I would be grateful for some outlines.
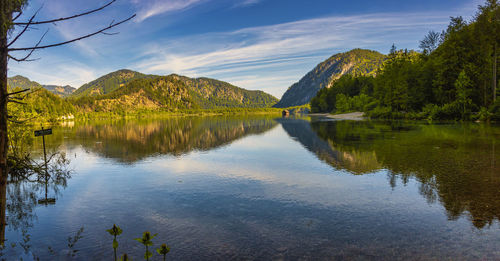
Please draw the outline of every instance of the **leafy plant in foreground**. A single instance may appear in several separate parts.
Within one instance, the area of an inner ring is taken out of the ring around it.
[[[148,231],[146,231],[145,233],[144,231],[142,238],[136,238],[135,240],[139,242],[145,246],[146,250],[144,257],[147,261],[153,255],[152,252],[149,252],[149,248],[148,247],[153,245],[152,239],[157,236],[157,234],[151,235],[152,234]]]
[[[163,260],[165,261],[166,259],[166,254],[170,251],[170,247],[165,244],[162,244],[160,248],[156,249],[157,253],[161,255],[163,255]]]
[[[117,261],[117,255],[116,251],[118,246],[118,243],[116,239],[118,235],[119,235],[122,233],[122,229],[114,224],[112,228],[106,230],[110,235],[114,236],[113,242],[112,244],[114,251],[114,260]],[[126,257],[126,254],[125,255]]]

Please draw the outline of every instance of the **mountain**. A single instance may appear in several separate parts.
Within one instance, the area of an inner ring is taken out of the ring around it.
[[[20,101],[25,104],[9,103],[8,106],[9,113],[15,120],[38,119],[44,118],[47,119],[57,119],[63,116],[67,116],[75,113],[75,109],[72,104],[50,91],[42,87],[39,83],[32,81],[25,77],[21,76],[16,76],[8,78],[8,89],[13,90],[30,89],[31,91],[16,96],[25,98]]]
[[[7,81],[7,84],[10,89],[30,89],[43,88],[41,87],[43,86],[36,82],[32,81],[25,77],[18,75],[13,77],[9,77]]]
[[[174,74],[167,76],[148,75],[129,70],[120,70],[108,74],[84,85],[69,95],[66,94],[72,91],[71,87],[52,86],[46,85],[45,87],[75,106],[77,111],[81,109],[87,112],[93,111],[116,112],[130,112],[138,110],[165,110],[169,111],[193,109],[238,108],[269,108],[279,100],[271,95],[261,91],[252,91],[243,89],[222,81],[208,78],[191,78]],[[21,88],[34,88],[43,89],[40,84],[21,76],[9,78],[9,86]]]
[[[186,109],[191,109],[198,108],[185,84],[179,80],[171,76],[159,76],[155,78],[140,78],[133,81],[124,86],[113,91],[107,94],[95,96],[88,96],[77,98],[73,103],[87,111],[122,112],[126,111],[149,110],[165,109],[169,110]]]
[[[43,85],[42,87],[55,94],[61,97],[66,97],[70,95],[78,89],[68,85],[64,86],[52,85]]]
[[[252,91],[243,89],[232,85],[226,82],[208,78],[191,78],[173,74],[169,76],[183,83],[187,88],[190,93],[190,97],[197,106],[196,107],[204,109],[226,107],[250,107],[257,108],[270,107],[279,101],[273,96],[261,91]],[[129,70],[124,69],[118,71],[112,72],[84,85],[74,92],[72,97],[84,97],[104,95],[112,93],[114,91],[124,87],[135,80],[142,79],[153,79],[160,78],[163,76],[152,75],[148,75]]]
[[[167,110],[174,111],[180,109],[203,109],[236,107],[245,108],[256,108],[269,107],[278,101],[276,98],[261,91],[251,91],[236,87],[228,83],[212,79],[204,78],[198,78],[194,79],[173,74],[166,76],[158,76],[154,77],[150,76],[134,80],[124,86],[104,95],[79,97],[74,99],[74,104],[82,108],[87,111],[102,111],[109,112],[113,111],[118,112],[144,110]]]
[[[318,65],[314,69],[308,73],[298,82],[292,85],[284,94],[282,98],[274,107],[282,108],[287,107],[303,105],[309,103],[319,90],[323,88],[328,88],[338,79],[344,74],[359,75],[374,75],[381,66],[386,58],[386,56],[378,52],[369,50],[359,49],[355,49],[348,52],[336,54]]]
[[[262,91],[252,91],[237,87],[225,82],[208,78],[190,78],[173,74],[171,76],[183,82],[187,87],[191,93],[193,100],[197,103],[199,107],[204,109],[226,107],[263,108],[270,107],[276,103],[279,100],[273,96]]]
[[[9,88],[16,89],[16,88],[25,89],[32,89],[43,88],[61,97],[66,97],[73,93],[73,92],[77,89],[68,85],[67,86],[47,85],[42,85],[34,81],[32,81],[25,77],[18,75],[17,76],[11,77],[8,78],[8,84]]]
[[[95,80],[90,82],[83,85],[74,92],[72,96],[75,97],[93,96],[104,95],[109,93],[120,88],[137,79],[150,78],[159,77],[152,75],[147,75],[137,72],[125,69],[123,69],[105,75]]]

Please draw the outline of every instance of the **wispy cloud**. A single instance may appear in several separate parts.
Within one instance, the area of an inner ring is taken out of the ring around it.
[[[274,25],[248,28],[229,32],[215,33],[196,35],[174,40],[151,44],[143,54],[143,59],[134,66],[143,71],[155,73],[168,73],[172,72],[194,76],[202,75],[221,78],[225,80],[230,79],[235,83],[246,83],[244,87],[266,86],[273,89],[274,95],[280,95],[290,85],[296,81],[316,63],[336,52],[348,50],[354,48],[367,48],[381,50],[388,50],[391,43],[386,39],[394,39],[395,43],[402,47],[415,48],[419,39],[430,29],[442,29],[448,22],[448,16],[438,13],[419,13],[399,14],[379,14],[348,16],[338,16],[304,20]],[[297,66],[302,66],[302,70],[291,78],[290,70],[297,72]],[[240,72],[246,72],[240,76],[235,76]],[[270,78],[274,79],[272,83],[267,82]],[[274,74],[260,77],[271,72]]]
[[[151,17],[165,13],[183,10],[190,8],[206,0],[168,0],[170,1],[162,0],[132,0],[130,1],[138,7],[137,19],[136,20],[137,22],[141,22]]]
[[[259,3],[263,0],[241,0],[237,2],[234,6],[235,7],[242,7],[254,5]]]

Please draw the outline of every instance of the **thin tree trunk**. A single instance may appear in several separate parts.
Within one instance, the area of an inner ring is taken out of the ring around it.
[[[2,196],[0,203],[0,230],[2,242],[1,243],[3,244],[5,229],[5,193],[8,173],[7,158],[8,145],[7,126],[7,64],[8,59],[7,46],[7,30],[6,25],[9,21],[5,20],[10,19],[12,14],[10,1],[2,1],[0,8],[0,190],[0,196]]]
[[[493,90],[493,102],[497,101],[496,100],[497,81],[497,44],[496,42],[494,47],[493,62],[493,80],[492,84]]]

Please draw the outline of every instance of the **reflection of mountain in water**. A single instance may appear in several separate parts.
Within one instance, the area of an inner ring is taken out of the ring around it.
[[[284,118],[278,120],[287,134],[301,143],[306,148],[310,151],[316,154],[318,158],[324,161],[335,168],[347,170],[355,174],[359,174],[371,172],[381,167],[376,158],[376,155],[372,152],[367,152],[355,150],[339,150],[335,147],[333,142],[322,140],[311,127],[311,125],[308,121],[300,119]]]
[[[319,158],[338,168],[340,167],[355,173],[371,172],[384,168],[389,170],[389,183],[394,187],[399,177],[405,184],[411,177],[419,181],[421,194],[430,202],[438,201],[446,208],[449,219],[457,219],[464,213],[468,213],[474,226],[481,228],[500,218],[500,164],[500,151],[495,146],[500,137],[500,128],[483,125],[461,125],[457,124],[443,125],[408,124],[396,123],[387,124],[370,122],[336,121],[314,121],[310,123],[303,121],[301,122],[282,122],[283,126],[290,136],[294,137],[310,150],[317,154]],[[365,164],[353,164],[359,162]]]
[[[79,143],[87,149],[98,153],[106,157],[115,159],[119,161],[131,163],[153,155],[162,154],[181,155],[196,150],[204,151],[216,148],[230,143],[247,135],[263,133],[277,125],[271,117],[261,117],[177,117],[152,121],[145,121],[119,122],[79,126],[74,129]]]

